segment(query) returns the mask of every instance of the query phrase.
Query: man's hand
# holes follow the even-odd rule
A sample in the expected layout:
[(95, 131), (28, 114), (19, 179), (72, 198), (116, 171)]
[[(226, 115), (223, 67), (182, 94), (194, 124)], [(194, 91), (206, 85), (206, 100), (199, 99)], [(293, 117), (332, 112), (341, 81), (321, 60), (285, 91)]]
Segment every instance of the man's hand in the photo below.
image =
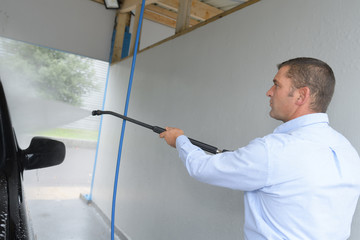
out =
[(160, 138), (164, 138), (168, 145), (172, 146), (172, 147), (176, 148), (176, 140), (178, 136), (184, 135), (184, 134), (183, 130), (177, 128), (165, 127), (166, 131), (159, 134)]

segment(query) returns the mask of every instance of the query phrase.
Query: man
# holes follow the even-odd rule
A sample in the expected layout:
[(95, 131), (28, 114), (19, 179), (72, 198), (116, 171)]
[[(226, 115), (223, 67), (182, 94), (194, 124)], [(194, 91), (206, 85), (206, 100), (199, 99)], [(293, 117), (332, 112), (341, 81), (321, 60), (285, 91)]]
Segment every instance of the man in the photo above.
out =
[(214, 155), (207, 155), (200, 149), (190, 143), (182, 130), (175, 128), (169, 128), (159, 135), (171, 146), (176, 147), (190, 175), (202, 182), (244, 191), (245, 205), (245, 238), (250, 240), (267, 239), (315, 240), (346, 239), (350, 236), (351, 221), (355, 210), (360, 192), (360, 160), (356, 151), (344, 137), (329, 126), (328, 117), (326, 111), (334, 92), (335, 80), (332, 69), (325, 63), (319, 60), (311, 58), (295, 58), (278, 65), (278, 72), (273, 81), (274, 85), (265, 93), (270, 99), (270, 116), (285, 123), (275, 129), (273, 133), (262, 138), (258, 138), (252, 141), (246, 146), (235, 151)]

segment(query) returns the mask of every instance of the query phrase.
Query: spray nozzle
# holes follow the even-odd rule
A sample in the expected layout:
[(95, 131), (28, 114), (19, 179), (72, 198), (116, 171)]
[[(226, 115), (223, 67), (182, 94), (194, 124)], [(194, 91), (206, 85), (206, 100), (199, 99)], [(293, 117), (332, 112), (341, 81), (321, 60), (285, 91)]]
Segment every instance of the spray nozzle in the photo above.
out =
[(93, 116), (102, 115), (102, 111), (100, 110), (95, 110), (91, 112), (93, 113), (92, 114)]

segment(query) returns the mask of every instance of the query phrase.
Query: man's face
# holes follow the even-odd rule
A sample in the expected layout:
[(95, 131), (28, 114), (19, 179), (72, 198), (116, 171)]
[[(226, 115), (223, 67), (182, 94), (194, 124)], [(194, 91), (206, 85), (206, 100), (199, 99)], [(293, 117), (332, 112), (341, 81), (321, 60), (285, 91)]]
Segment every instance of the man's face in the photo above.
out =
[(272, 118), (286, 122), (294, 118), (295, 113), (296, 109), (296, 104), (295, 104), (297, 97), (298, 91), (293, 89), (292, 88), (292, 83), (291, 79), (286, 76), (287, 72), (290, 67), (285, 65), (284, 67), (280, 68), (273, 81), (274, 85), (267, 91), (266, 95), (271, 98), (270, 99), (271, 112), (269, 113)]

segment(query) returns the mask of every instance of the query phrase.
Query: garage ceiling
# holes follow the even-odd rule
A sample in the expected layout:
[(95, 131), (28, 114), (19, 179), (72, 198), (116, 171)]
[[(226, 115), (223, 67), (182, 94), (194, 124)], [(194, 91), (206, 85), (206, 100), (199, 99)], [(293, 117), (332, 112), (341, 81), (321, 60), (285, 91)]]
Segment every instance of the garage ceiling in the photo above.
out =
[[(146, 19), (175, 29), (175, 36), (186, 33), (190, 30), (194, 29), (207, 23), (218, 19), (233, 12), (259, 1), (260, 0), (146, 0), (144, 14), (144, 19)], [(140, 12), (142, 0), (123, 0), (122, 6), (118, 11), (118, 24), (123, 25), (117, 27), (117, 32), (124, 32), (125, 26), (130, 26), (130, 14), (135, 14), (134, 27), (137, 27), (137, 17), (136, 12)], [(121, 49), (122, 44), (123, 34), (116, 36), (118, 43), (115, 43), (115, 48)], [(130, 46), (130, 56), (133, 52), (134, 42), (132, 42)], [(120, 60), (119, 56), (113, 56), (113, 62), (116, 62)], [(104, 0), (91, 0), (103, 4), (104, 4)], [(137, 32), (134, 28), (132, 32)]]
[[(190, 21), (190, 26), (193, 26), (197, 24), (233, 8), (243, 3), (248, 2), (248, 0), (191, 0)], [(179, 0), (146, 0), (146, 5), (144, 14), (144, 18), (148, 20), (174, 28), (176, 27), (176, 22), (178, 17), (179, 9)], [(122, 6), (120, 10), (122, 13), (134, 11), (137, 5), (141, 4), (141, 1), (137, 0), (124, 0)], [(104, 4), (104, 0), (92, 0), (99, 3)]]

